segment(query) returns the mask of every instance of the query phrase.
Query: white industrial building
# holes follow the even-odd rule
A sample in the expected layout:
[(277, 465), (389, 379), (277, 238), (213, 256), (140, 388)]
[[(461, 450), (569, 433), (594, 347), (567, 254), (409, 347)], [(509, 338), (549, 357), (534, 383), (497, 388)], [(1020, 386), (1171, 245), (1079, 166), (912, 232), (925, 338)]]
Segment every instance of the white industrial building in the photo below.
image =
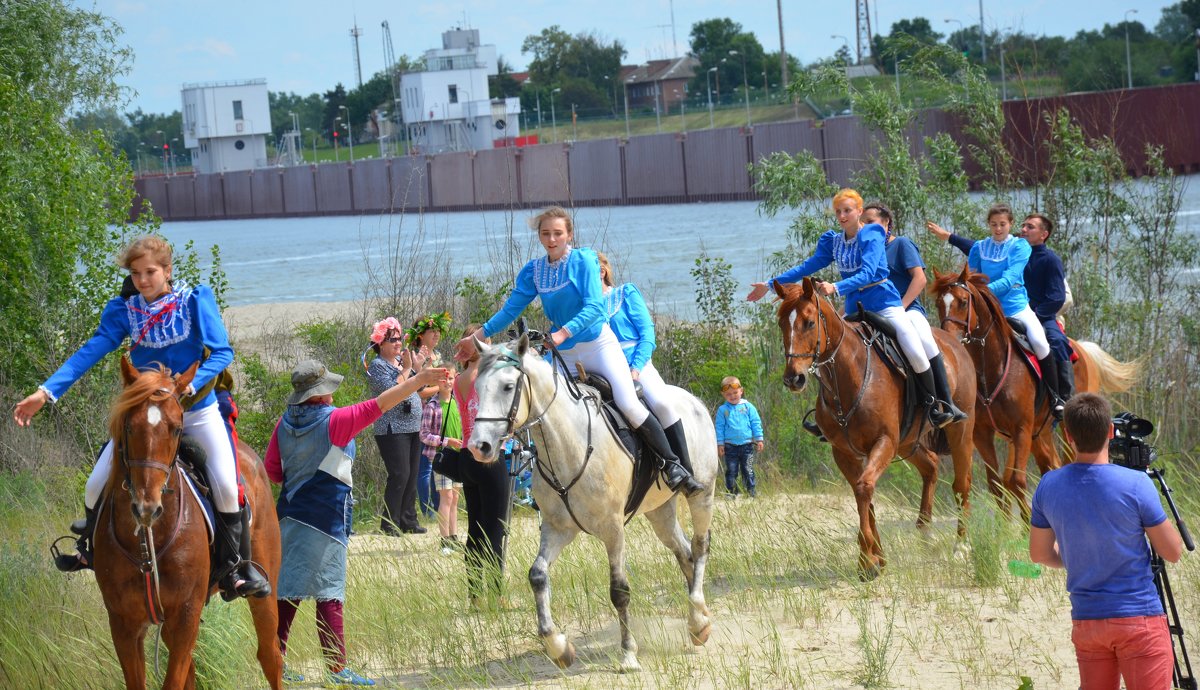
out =
[(427, 154), (449, 151), (479, 150), (509, 144), (519, 135), (520, 102), (518, 98), (490, 99), (488, 77), (498, 74), (497, 52), (494, 45), (480, 45), (478, 29), (456, 29), (442, 33), (443, 48), (424, 52), (424, 71), (404, 73), (401, 78), (401, 108), (409, 139), (416, 152)]
[(183, 107), (182, 114), (184, 145), (190, 151), (195, 172), (203, 174), (260, 168), (268, 165), (266, 142), (271, 130), (268, 90), (265, 78), (253, 80), (184, 84), (181, 93)]

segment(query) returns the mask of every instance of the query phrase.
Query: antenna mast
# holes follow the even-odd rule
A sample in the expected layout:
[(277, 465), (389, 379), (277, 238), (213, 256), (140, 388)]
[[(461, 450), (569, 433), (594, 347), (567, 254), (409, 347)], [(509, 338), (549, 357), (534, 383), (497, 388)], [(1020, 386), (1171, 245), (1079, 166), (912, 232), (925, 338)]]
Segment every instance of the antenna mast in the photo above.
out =
[(354, 60), (357, 77), (357, 83), (359, 88), (363, 86), (361, 63), (361, 59), (359, 45), (359, 38), (362, 34), (362, 30), (357, 26), (355, 18), (355, 25), (349, 32), (354, 45)]
[(857, 44), (857, 64), (872, 62), (872, 35), (870, 15), (869, 0), (856, 0), (856, 22)]

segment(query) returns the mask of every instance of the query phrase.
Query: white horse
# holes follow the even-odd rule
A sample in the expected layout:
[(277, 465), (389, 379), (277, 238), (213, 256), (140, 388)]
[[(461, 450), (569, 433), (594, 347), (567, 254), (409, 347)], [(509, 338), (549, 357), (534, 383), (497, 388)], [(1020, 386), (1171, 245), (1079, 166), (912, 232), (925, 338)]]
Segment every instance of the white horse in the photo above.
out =
[[(583, 530), (605, 543), (610, 567), (610, 597), (619, 617), (622, 641), (621, 671), (638, 671), (637, 646), (629, 628), (628, 609), (630, 595), (625, 566), (624, 506), (633, 480), (633, 463), (623, 445), (609, 431), (592, 397), (574, 398), (563, 376), (532, 351), (528, 337), (523, 335), (515, 344), (490, 346), (476, 340), (476, 345), (483, 354), (476, 383), (480, 407), (468, 445), (480, 462), (495, 462), (506, 437), (527, 428), (531, 431), (538, 453), (532, 488), (542, 515), (540, 549), (528, 575), (536, 600), (539, 633), (549, 657), (563, 669), (575, 661), (574, 646), (552, 621), (548, 570), (563, 549)], [(676, 408), (683, 421), (695, 477), (707, 489), (687, 499), (695, 532), (690, 544), (677, 519), (676, 496), (659, 480), (652, 486), (637, 512), (646, 516), (659, 539), (675, 554), (688, 586), (690, 608), (688, 627), (693, 645), (704, 645), (711, 631), (711, 614), (705, 602), (703, 587), (718, 462), (714, 426), (701, 402), (683, 389), (672, 387)]]

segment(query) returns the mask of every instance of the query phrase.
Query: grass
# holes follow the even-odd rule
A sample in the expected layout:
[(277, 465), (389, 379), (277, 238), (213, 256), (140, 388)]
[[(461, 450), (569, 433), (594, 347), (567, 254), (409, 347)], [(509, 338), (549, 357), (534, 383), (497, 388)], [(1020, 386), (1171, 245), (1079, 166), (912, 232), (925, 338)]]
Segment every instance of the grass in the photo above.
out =
[[(830, 483), (817, 494), (771, 485), (760, 500), (718, 500), (706, 592), (717, 626), (706, 648), (692, 649), (685, 628), (686, 599), (678, 566), (641, 519), (629, 525), (631, 616), (644, 670), (641, 674), (617, 675), (618, 629), (608, 598), (606, 559), (598, 542), (584, 536), (569, 547), (550, 573), (555, 621), (574, 640), (580, 656), (576, 667), (561, 672), (542, 654), (525, 573), (536, 552), (537, 518), (529, 510), (515, 513), (506, 586), (519, 611), (475, 613), (468, 609), (461, 557), (440, 556), (432, 534), (399, 539), (363, 533), (353, 538), (346, 615), (347, 646), (353, 668), (390, 686), (444, 688), (506, 686), (640, 688), (661, 687), (765, 688), (786, 687), (1016, 688), (1024, 675), (1038, 688), (1067, 687), (1076, 681), (1062, 571), (1051, 571), (1036, 579), (1014, 578), (1002, 569), (1016, 525), (1005, 522), (972, 538), (973, 551), (992, 554), (996, 583), (979, 584), (977, 562), (955, 555), (954, 521), (943, 500), (928, 539), (915, 531), (916, 495), (886, 489), (875, 503), (890, 565), (881, 579), (863, 584), (856, 577), (855, 512), (847, 487)], [(73, 491), (21, 475), (3, 478), (0, 527), (5, 544), (0, 564), (0, 687), (60, 686), (114, 688), (122, 686), (100, 598), (91, 574), (64, 576), (52, 570), (44, 545), (70, 517)], [(215, 602), (206, 610), (197, 654), (202, 688), (261, 687), (262, 679), (253, 656), (253, 635), (247, 606)], [(289, 645), (288, 664), (311, 678), (319, 678), (322, 667), (311, 602), (300, 608)], [(1184, 561), (1170, 571), (1185, 622), (1196, 620), (1197, 567)], [(986, 513), (991, 499), (977, 495), (977, 512)]]

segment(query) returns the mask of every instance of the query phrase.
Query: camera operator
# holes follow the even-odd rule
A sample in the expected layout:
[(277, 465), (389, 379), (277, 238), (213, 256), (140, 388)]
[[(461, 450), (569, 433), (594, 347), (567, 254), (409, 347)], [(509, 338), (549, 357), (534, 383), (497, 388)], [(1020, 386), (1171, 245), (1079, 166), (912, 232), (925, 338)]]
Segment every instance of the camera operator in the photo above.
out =
[(1181, 536), (1164, 512), (1156, 488), (1146, 473), (1109, 463), (1109, 443), (1113, 430), (1111, 407), (1105, 399), (1095, 394), (1081, 394), (1071, 399), (1065, 407), (1064, 434), (1076, 454), (1074, 462), (1043, 477), (1032, 500), (1030, 555), (1034, 562), (1067, 570), (1067, 587), (1072, 603), (1072, 640), (1075, 645), (1082, 689), (1117, 689), (1122, 676), (1128, 690), (1158, 690), (1172, 687), (1173, 647), (1164, 610), (1155, 587), (1147, 539), (1161, 557), (1175, 563), (1182, 553)]

